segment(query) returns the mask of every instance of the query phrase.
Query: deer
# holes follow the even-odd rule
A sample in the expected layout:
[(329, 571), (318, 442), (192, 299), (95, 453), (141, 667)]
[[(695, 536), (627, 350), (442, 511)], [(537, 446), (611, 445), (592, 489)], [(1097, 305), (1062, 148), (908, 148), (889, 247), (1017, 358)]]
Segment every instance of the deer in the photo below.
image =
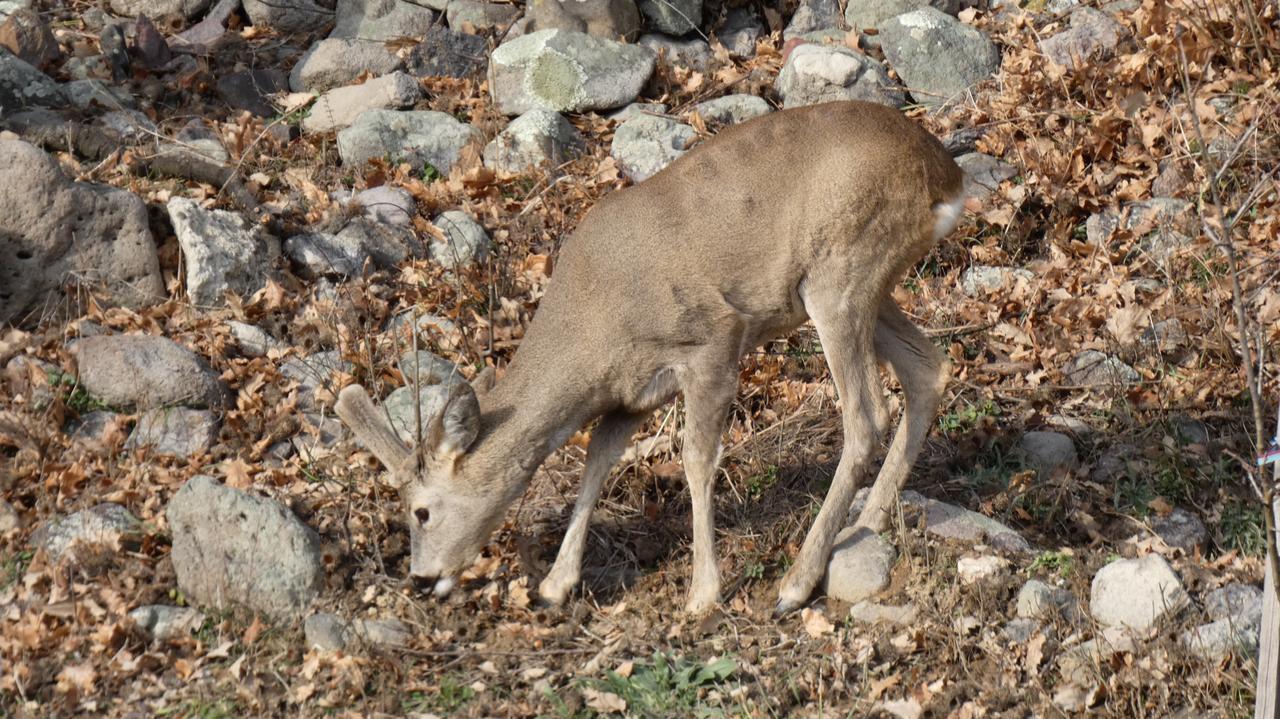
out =
[(940, 141), (894, 108), (852, 100), (781, 110), (726, 128), (641, 183), (610, 193), (596, 203), (564, 240), (546, 291), (501, 379), (450, 382), (442, 409), (425, 419), (414, 447), (402, 442), (361, 385), (351, 384), (340, 392), (334, 411), (385, 469), (399, 493), (410, 530), (410, 574), (443, 598), (482, 550), (546, 458), (593, 420), (579, 489), (558, 554), (537, 590), (544, 603), (562, 605), (579, 581), (590, 517), (607, 478), (634, 434), (654, 411), (682, 394), (685, 420), (680, 449), (692, 511), (692, 568), (684, 611), (702, 615), (720, 602), (720, 576), (715, 548), (713, 493), (726, 423), (738, 388), (738, 364), (745, 353), (813, 321), (839, 400), (844, 444), (828, 491), (793, 563), (779, 583), (776, 611), (782, 615), (806, 604), (819, 582), (864, 473), (890, 423), (879, 366), (893, 373), (904, 395), (900, 419), (856, 526), (885, 532), (944, 395), (951, 368), (945, 357), (889, 296), (897, 281), (956, 226), (963, 209), (962, 173)]

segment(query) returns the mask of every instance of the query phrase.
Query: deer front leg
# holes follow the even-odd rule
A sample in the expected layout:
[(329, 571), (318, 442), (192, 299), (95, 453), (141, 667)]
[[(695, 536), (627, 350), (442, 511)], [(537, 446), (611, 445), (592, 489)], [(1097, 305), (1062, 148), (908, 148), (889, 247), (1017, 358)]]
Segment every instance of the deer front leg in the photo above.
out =
[(730, 370), (727, 381), (719, 378), (709, 382), (699, 377), (698, 387), (685, 387), (686, 419), (683, 447), (685, 471), (691, 495), (693, 540), (692, 574), (686, 608), (690, 614), (702, 614), (714, 607), (719, 599), (720, 578), (715, 548), (714, 511), (714, 487), (721, 446), (723, 425), (735, 391), (736, 375)]
[(632, 435), (644, 419), (646, 415), (621, 412), (613, 412), (603, 416), (592, 434), (579, 493), (566, 533), (552, 568), (540, 584), (538, 592), (542, 599), (554, 605), (562, 605), (579, 580), (591, 514), (611, 469), (626, 448)]

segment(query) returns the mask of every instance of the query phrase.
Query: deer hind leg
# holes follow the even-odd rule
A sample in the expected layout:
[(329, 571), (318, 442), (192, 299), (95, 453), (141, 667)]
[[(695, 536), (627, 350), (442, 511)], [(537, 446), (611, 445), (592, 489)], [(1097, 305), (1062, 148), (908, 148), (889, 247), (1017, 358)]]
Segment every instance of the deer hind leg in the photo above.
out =
[(905, 315), (891, 300), (886, 299), (880, 307), (874, 341), (876, 354), (889, 365), (902, 387), (905, 404), (899, 424), (885, 459), (856, 525), (878, 533), (887, 529), (901, 491), (933, 421), (950, 375), (950, 364), (938, 349)]
[(591, 515), (610, 471), (627, 446), (632, 435), (647, 415), (617, 411), (603, 416), (592, 434), (579, 492), (568, 527), (555, 561), (550, 571), (540, 584), (538, 591), (541, 598), (554, 605), (562, 604), (579, 581), (582, 562)]
[(805, 299), (806, 308), (816, 327), (842, 406), (844, 445), (830, 488), (794, 563), (781, 582), (777, 612), (791, 612), (805, 602), (823, 576), (835, 536), (841, 528), (866, 465), (878, 442), (878, 430), (883, 426), (885, 415), (881, 384), (872, 343), (877, 320), (863, 304), (867, 296), (843, 289), (826, 294), (819, 292)]

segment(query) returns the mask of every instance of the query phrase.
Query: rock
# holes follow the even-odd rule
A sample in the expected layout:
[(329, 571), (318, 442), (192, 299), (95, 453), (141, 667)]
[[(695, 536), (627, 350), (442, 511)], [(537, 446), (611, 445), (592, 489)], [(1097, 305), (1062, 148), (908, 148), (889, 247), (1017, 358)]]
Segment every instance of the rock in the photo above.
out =
[(111, 446), (113, 437), (123, 437), (127, 424), (124, 420), (124, 415), (114, 412), (102, 410), (96, 410), (83, 415), (76, 421), (68, 425), (67, 432), (73, 443), (84, 445), (95, 445), (101, 447)]
[(154, 453), (179, 457), (190, 457), (206, 452), (217, 441), (219, 422), (212, 412), (181, 407), (150, 409), (140, 416), (137, 425), (125, 445), (126, 449), (150, 448)]
[(1040, 41), (1040, 50), (1054, 63), (1069, 68), (1082, 67), (1092, 61), (1104, 60), (1112, 56), (1125, 34), (1125, 28), (1107, 12), (1087, 7), (1080, 7), (1070, 13), (1070, 28)]
[(49, 408), (55, 399), (54, 387), (62, 381), (62, 371), (57, 366), (34, 357), (20, 354), (14, 357), (5, 367), (5, 374), (9, 381), (10, 399), (18, 403), (25, 404), (33, 409), (42, 410)]
[(18, 58), (36, 68), (43, 67), (56, 60), (62, 55), (56, 39), (47, 25), (35, 11), (27, 8), (20, 8), (3, 20), (0, 24), (0, 46), (6, 49)]
[(899, 107), (906, 103), (902, 89), (893, 84), (883, 66), (878, 62), (845, 47), (831, 45), (801, 44), (793, 49), (775, 83), (775, 88), (783, 100), (784, 106), (792, 107), (844, 100), (863, 100)]
[(1180, 643), (1191, 652), (1206, 659), (1215, 660), (1236, 651), (1243, 657), (1256, 657), (1259, 639), (1259, 626), (1242, 626), (1228, 619), (1201, 625), (1184, 632), (1179, 637)]
[(1168, 515), (1154, 518), (1151, 522), (1151, 529), (1169, 547), (1180, 549), (1190, 555), (1203, 548), (1208, 536), (1208, 531), (1200, 519), (1193, 514), (1181, 508), (1174, 508)]
[(528, 4), (529, 32), (552, 29), (581, 32), (611, 40), (621, 37), (633, 42), (640, 31), (640, 16), (634, 0), (531, 0)]
[(1173, 352), (1186, 346), (1188, 342), (1188, 336), (1180, 320), (1177, 317), (1157, 322), (1145, 328), (1138, 338), (1139, 345), (1153, 352), (1165, 354)]
[(74, 182), (65, 176), (55, 161), (38, 148), (21, 141), (0, 139), (0, 324), (19, 321), (25, 313), (40, 307), (61, 292), (64, 282), (73, 277), (102, 284), (115, 302), (134, 308), (160, 299), (164, 292), (154, 243), (149, 228), (145, 204), (134, 194), (99, 184)]
[(860, 601), (850, 606), (849, 617), (854, 621), (867, 624), (885, 623), (903, 625), (910, 625), (915, 622), (917, 615), (917, 608), (912, 604), (900, 606), (878, 604), (867, 601)]
[(237, 110), (247, 111), (259, 117), (272, 117), (278, 112), (269, 99), (271, 95), (289, 90), (288, 76), (279, 70), (271, 68), (261, 68), (241, 72), (237, 72), (219, 76), (216, 86), (218, 96), (229, 106)]
[(957, 561), (957, 575), (963, 583), (970, 584), (988, 580), (996, 577), (1008, 569), (1009, 564), (1008, 560), (997, 556), (988, 555), (979, 557), (963, 557)]
[(1263, 611), (1263, 590), (1256, 586), (1238, 583), (1231, 583), (1210, 592), (1205, 598), (1204, 609), (1209, 618), (1216, 621), (1228, 620), (1237, 625), (1257, 627), (1261, 623)]
[(1169, 161), (1161, 165), (1160, 174), (1152, 181), (1151, 196), (1157, 198), (1175, 198), (1184, 193), (1190, 181), (1187, 173), (1179, 162)]
[(360, 274), (369, 256), (360, 236), (351, 234), (307, 233), (288, 238), (284, 244), (284, 253), (293, 261), (300, 276), (309, 279), (324, 277), (353, 277)]
[(968, 268), (962, 275), (960, 279), (960, 288), (967, 296), (976, 297), (1011, 288), (1017, 281), (1031, 282), (1034, 278), (1034, 273), (1020, 268), (998, 267), (983, 265), (975, 265)]
[(338, 351), (323, 351), (299, 358), (290, 358), (281, 365), (279, 374), (298, 383), (299, 408), (308, 409), (315, 407), (315, 392), (322, 390), (329, 396), (336, 395), (338, 389), (334, 375), (338, 373), (349, 373), (355, 368), (349, 361), (343, 360)]
[(1172, 257), (1180, 250), (1191, 243), (1191, 235), (1196, 232), (1192, 205), (1187, 201), (1171, 198), (1155, 198), (1129, 203), (1120, 210), (1111, 209), (1090, 216), (1086, 221), (1086, 238), (1089, 243), (1102, 247), (1108, 247), (1113, 234), (1121, 229), (1143, 236), (1142, 248), (1158, 266), (1165, 268)]
[(661, 58), (665, 58), (666, 65), (704, 71), (713, 59), (710, 47), (706, 41), (699, 39), (682, 40), (658, 34), (650, 34), (642, 35), (638, 41), (639, 45), (650, 49)]
[(330, 414), (324, 414), (306, 411), (302, 416), (302, 430), (291, 438), (290, 446), (304, 462), (315, 462), (332, 455), (338, 444), (342, 439), (346, 430), (340, 420)]
[(628, 104), (622, 108), (606, 114), (605, 117), (613, 122), (620, 124), (635, 117), (647, 115), (665, 115), (669, 107), (663, 103), (649, 103), (635, 102)]
[(363, 166), (369, 159), (388, 157), (394, 162), (407, 162), (418, 172), (429, 165), (442, 175), (447, 175), (466, 145), (481, 138), (479, 131), (445, 113), (432, 111), (411, 111), (369, 110), (359, 115), (353, 124), (338, 133), (337, 142), (340, 157), (345, 165), (355, 168)]
[(422, 37), (438, 26), (439, 20), (437, 14), (429, 8), (404, 0), (338, 0), (335, 26), (329, 34), (329, 38), (377, 41), (387, 41), (407, 37)]
[(396, 619), (374, 619), (356, 618), (350, 623), (351, 635), (368, 644), (390, 647), (402, 647), (407, 645), (413, 640), (413, 633), (409, 626), (400, 620)]
[(324, 651), (339, 651), (345, 649), (350, 631), (350, 627), (347, 622), (337, 615), (325, 613), (317, 613), (308, 617), (304, 623), (304, 634), (308, 649), (318, 649)]
[(976, 152), (970, 152), (955, 158), (955, 162), (961, 167), (965, 177), (965, 196), (983, 199), (999, 188), (1000, 183), (1018, 175), (1018, 170), (1011, 165), (991, 156)]
[(386, 75), (401, 68), (402, 61), (381, 42), (349, 39), (325, 39), (315, 44), (305, 53), (292, 70), (289, 77), (290, 88), (296, 92), (312, 92), (317, 93), (351, 84), (366, 73), (376, 76)]
[(340, 129), (350, 126), (359, 114), (369, 109), (399, 109), (412, 106), (420, 96), (420, 88), (418, 82), (408, 74), (397, 71), (385, 76), (368, 80), (363, 84), (336, 88), (325, 93), (314, 103), (301, 125), (304, 131), (314, 133)]
[(1190, 602), (1178, 576), (1163, 557), (1152, 554), (1136, 559), (1118, 560), (1098, 570), (1093, 579), (1091, 591), (1090, 612), (1099, 623), (1109, 627), (1126, 626), (1136, 631), (1145, 632), (1163, 617), (1176, 613)]
[(824, 593), (830, 597), (852, 603), (861, 601), (877, 594), (888, 587), (893, 566), (896, 560), (896, 550), (880, 536), (863, 528), (847, 527), (837, 535), (823, 582)]
[(487, 257), (490, 245), (489, 236), (483, 227), (465, 212), (453, 210), (442, 213), (433, 220), (433, 224), (445, 233), (445, 241), (432, 238), (429, 249), (432, 259), (447, 269), (453, 270), (467, 267)]
[(230, 391), (204, 360), (189, 349), (165, 337), (142, 335), (107, 335), (79, 339), (68, 347), (77, 362), (79, 382), (89, 394), (112, 406), (146, 409), (178, 405), (224, 407), (230, 400)]
[(1016, 615), (1020, 618), (1043, 620), (1053, 619), (1058, 613), (1070, 613), (1075, 607), (1075, 600), (1071, 592), (1063, 588), (1053, 587), (1038, 580), (1032, 579), (1027, 581), (1019, 591), (1016, 600)]
[(1072, 472), (1080, 465), (1074, 443), (1069, 436), (1056, 432), (1032, 431), (1024, 433), (1019, 442), (1019, 449), (1029, 465), (1036, 470), (1039, 477), (1045, 479), (1059, 471)]
[(1006, 640), (1014, 644), (1023, 644), (1029, 641), (1038, 632), (1042, 631), (1042, 625), (1035, 619), (1021, 617), (1013, 619), (1006, 623), (1002, 629), (1002, 634)]
[(871, 28), (879, 28), (890, 18), (925, 7), (931, 7), (950, 15), (955, 15), (960, 8), (961, 0), (854, 0), (848, 3), (843, 17), (849, 27), (861, 31)]
[(230, 156), (219, 137), (203, 120), (196, 118), (187, 123), (179, 130), (172, 143), (162, 143), (160, 149), (161, 154), (191, 155), (199, 159), (207, 160), (220, 165), (229, 162)]
[(7, 501), (0, 499), (0, 536), (5, 536), (17, 530), (21, 527), (21, 519), (16, 509)]
[(123, 30), (120, 23), (110, 23), (103, 26), (99, 34), (99, 50), (110, 69), (111, 79), (118, 83), (123, 82), (131, 75), (131, 62)]
[(585, 150), (585, 143), (581, 133), (558, 113), (542, 109), (533, 109), (517, 117), (485, 147), (483, 155), (485, 165), (496, 170), (515, 174), (540, 168), (555, 169)]
[(273, 350), (284, 352), (288, 345), (273, 337), (269, 333), (257, 326), (232, 320), (228, 320), (227, 324), (232, 337), (243, 354), (250, 357), (263, 357)]
[(391, 425), (401, 439), (408, 444), (418, 443), (418, 417), (422, 416), (422, 425), (424, 432), (427, 427), (427, 419), (442, 410), (448, 397), (448, 387), (443, 384), (428, 384), (428, 377), (424, 376), (416, 394), (412, 388), (413, 377), (411, 373), (405, 376), (407, 385), (392, 391), (382, 404)]
[(333, 22), (335, 15), (334, 9), (316, 3), (312, 0), (243, 0), (243, 7), (253, 26), (265, 26), (289, 34), (300, 34), (318, 31)]
[[(417, 316), (418, 335), (421, 341), (429, 346), (436, 346), (443, 340), (449, 338), (458, 330), (454, 322), (443, 316), (426, 314)], [(413, 327), (414, 311), (409, 311), (392, 318), (388, 324), (387, 331), (393, 334), (397, 341), (403, 341), (411, 345), (412, 339), (409, 328)]]
[(164, 37), (149, 18), (145, 15), (140, 15), (135, 23), (134, 52), (145, 67), (151, 69), (160, 69), (172, 61), (173, 55)]
[(397, 366), (409, 387), (412, 387), (416, 377), (419, 384), (444, 384), (466, 381), (454, 363), (429, 351), (419, 350), (415, 352), (411, 350), (401, 355), (397, 361)]
[(75, 561), (80, 557), (79, 549), (117, 551), (123, 544), (137, 540), (142, 535), (142, 524), (125, 508), (119, 504), (102, 503), (66, 516), (57, 517), (37, 528), (30, 539), (33, 545), (44, 550), (54, 562), (66, 556)]
[(190, 20), (205, 11), (209, 5), (209, 0), (110, 0), (109, 4), (113, 12), (122, 16), (132, 18), (140, 16), (154, 17), (179, 16), (185, 20)]
[(412, 227), (412, 221), (417, 212), (416, 203), (412, 195), (405, 189), (384, 185), (358, 192), (351, 200), (351, 204), (359, 208), (364, 218), (385, 225), (400, 227)]
[(316, 598), (323, 582), (319, 537), (289, 510), (273, 500), (252, 496), (222, 485), (208, 476), (194, 476), (175, 495), (164, 512), (173, 536), (171, 559), (179, 586), (189, 599), (219, 609), (235, 603), (280, 619), (292, 619), (302, 613)]
[(647, 25), (658, 31), (675, 36), (679, 36), (691, 32), (699, 27), (702, 21), (702, 0), (638, 0), (637, 5), (640, 12), (646, 19)]
[(757, 96), (746, 94), (732, 94), (701, 102), (694, 106), (694, 110), (698, 112), (704, 122), (710, 125), (728, 125), (740, 123), (772, 112), (773, 108), (763, 99)]
[(525, 35), (503, 44), (492, 53), (489, 66), (489, 87), (497, 109), (506, 115), (519, 115), (531, 109), (542, 108), (560, 112), (579, 112), (617, 107), (633, 100), (652, 73), (656, 56), (650, 49), (599, 38), (583, 33), (560, 30), (542, 30)]
[(136, 107), (133, 97), (124, 88), (111, 85), (96, 79), (70, 81), (62, 86), (64, 94), (72, 106), (86, 110), (96, 108), (132, 108)]
[(508, 27), (521, 15), (519, 6), (505, 3), (487, 2), (483, 0), (449, 0), (446, 11), (448, 26), (455, 30), (461, 30), (467, 23), (476, 30), (501, 29)]
[(1069, 384), (1081, 386), (1123, 386), (1140, 381), (1141, 377), (1134, 369), (1116, 358), (1096, 350), (1086, 350), (1076, 355), (1062, 371)]
[[(841, 31), (845, 25), (839, 0), (801, 0), (789, 23), (784, 30), (783, 37), (789, 39), (810, 33), (833, 28)], [(853, 0), (850, 5), (856, 5), (858, 0)]]
[(129, 612), (129, 618), (154, 641), (164, 641), (188, 636), (201, 628), (205, 620), (205, 614), (193, 608), (162, 605), (144, 605)]
[(1058, 668), (1064, 679), (1081, 685), (1094, 686), (1098, 677), (1109, 673), (1113, 655), (1136, 652), (1138, 647), (1131, 634), (1127, 629), (1112, 627), (1103, 630), (1100, 636), (1092, 640), (1086, 641), (1064, 650), (1060, 655), (1058, 661)]
[(190, 301), (201, 306), (222, 306), (226, 300), (225, 295), (229, 290), (245, 300), (264, 287), (273, 273), (275, 262), (280, 253), (279, 242), (259, 225), (251, 223), (240, 215), (230, 211), (202, 209), (196, 201), (181, 197), (174, 197), (168, 201), (167, 210), (182, 251), (186, 272), (186, 289)]
[(145, 144), (157, 135), (159, 131), (158, 127), (144, 114), (135, 110), (121, 110), (103, 114), (97, 119), (103, 128), (120, 134), (123, 141), (141, 144)]
[(763, 25), (753, 11), (748, 8), (732, 8), (728, 12), (722, 25), (715, 33), (717, 38), (729, 52), (731, 58), (738, 59), (745, 59), (755, 56), (757, 42), (764, 30)]
[(925, 497), (911, 490), (902, 492), (902, 501), (908, 505), (925, 512), (926, 532), (931, 535), (945, 539), (974, 543), (985, 542), (1002, 551), (1014, 553), (1026, 553), (1031, 551), (1031, 545), (1014, 530), (998, 521), (976, 512)]
[(610, 151), (611, 156), (617, 161), (624, 174), (634, 182), (638, 183), (652, 176), (686, 152), (686, 147), (696, 136), (694, 129), (688, 125), (666, 118), (647, 115), (640, 115), (624, 122), (616, 129)]
[(483, 73), (488, 65), (488, 43), (483, 36), (465, 34), (437, 26), (425, 33), (421, 42), (413, 48), (406, 60), (405, 70), (417, 77), (443, 77), (466, 78)]
[(880, 29), (881, 45), (886, 58), (917, 101), (926, 105), (937, 105), (945, 102), (995, 73), (1000, 67), (1000, 52), (994, 43), (983, 33), (932, 7), (925, 7), (885, 20)]

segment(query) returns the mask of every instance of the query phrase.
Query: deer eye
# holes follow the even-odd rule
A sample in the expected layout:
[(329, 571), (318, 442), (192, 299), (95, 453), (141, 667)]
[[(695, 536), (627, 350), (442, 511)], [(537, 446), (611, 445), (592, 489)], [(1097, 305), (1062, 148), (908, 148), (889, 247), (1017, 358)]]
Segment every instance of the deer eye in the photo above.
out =
[(430, 512), (426, 507), (416, 509), (413, 513), (420, 525), (426, 525), (430, 518)]

